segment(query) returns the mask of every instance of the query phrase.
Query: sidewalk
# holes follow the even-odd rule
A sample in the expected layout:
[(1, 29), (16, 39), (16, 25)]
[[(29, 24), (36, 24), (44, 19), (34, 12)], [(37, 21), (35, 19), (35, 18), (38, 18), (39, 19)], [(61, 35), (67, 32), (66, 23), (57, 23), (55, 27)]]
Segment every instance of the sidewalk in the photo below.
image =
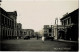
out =
[(59, 40), (54, 40), (56, 41), (67, 42), (78, 43), (78, 41), (72, 41), (68, 40), (58, 39)]

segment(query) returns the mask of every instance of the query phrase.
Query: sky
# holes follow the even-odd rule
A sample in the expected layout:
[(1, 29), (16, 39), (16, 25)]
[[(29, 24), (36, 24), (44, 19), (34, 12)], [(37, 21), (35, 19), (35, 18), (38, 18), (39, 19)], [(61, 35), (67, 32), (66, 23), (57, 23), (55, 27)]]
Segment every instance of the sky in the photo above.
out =
[(38, 31), (42, 30), (44, 25), (54, 25), (55, 23), (55, 18), (58, 18), (58, 22), (59, 26), (61, 23), (60, 22), (60, 18), (62, 18), (65, 13), (66, 15), (67, 11), (69, 13), (77, 9), (78, 7), (79, 9), (78, 5), (78, 3), (79, 5), (78, 0), (2, 0), (1, 7), (8, 12), (18, 11), (17, 12), (17, 23), (21, 23), (22, 24), (22, 28), (25, 29), (35, 29), (33, 30)]

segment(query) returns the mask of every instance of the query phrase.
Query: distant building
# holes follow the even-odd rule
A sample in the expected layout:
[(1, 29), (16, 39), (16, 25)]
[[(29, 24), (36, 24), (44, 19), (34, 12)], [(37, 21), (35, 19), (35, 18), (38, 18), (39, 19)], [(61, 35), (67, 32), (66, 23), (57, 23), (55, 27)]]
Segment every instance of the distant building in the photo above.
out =
[(22, 37), (22, 24), (21, 23), (17, 23), (17, 37), (20, 38)]
[(0, 35), (1, 39), (12, 39), (12, 38), (17, 36), (17, 34), (13, 32), (17, 31), (16, 28), (16, 24), (17, 12), (16, 11), (12, 12), (7, 12), (3, 9), (0, 7), (0, 17), (1, 15), (0, 20), (0, 32), (1, 34)]
[(41, 32), (34, 32), (34, 36), (37, 37), (37, 36), (39, 37), (43, 36), (39, 33)]
[(34, 32), (34, 33), (36, 37), (39, 36), (39, 32)]
[(44, 29), (43, 27), (44, 31), (44, 36), (47, 37), (53, 37), (53, 25), (44, 25)]
[[(63, 26), (64, 26), (65, 34), (64, 36), (66, 40), (78, 40), (79, 32), (78, 33), (79, 29), (79, 24), (78, 26), (79, 22), (79, 9), (78, 9), (74, 11), (68, 14), (68, 13), (65, 15), (60, 19)], [(65, 28), (66, 27), (68, 28)]]
[(34, 37), (34, 30), (32, 29), (24, 29), (22, 30), (23, 32), (23, 37), (27, 36)]

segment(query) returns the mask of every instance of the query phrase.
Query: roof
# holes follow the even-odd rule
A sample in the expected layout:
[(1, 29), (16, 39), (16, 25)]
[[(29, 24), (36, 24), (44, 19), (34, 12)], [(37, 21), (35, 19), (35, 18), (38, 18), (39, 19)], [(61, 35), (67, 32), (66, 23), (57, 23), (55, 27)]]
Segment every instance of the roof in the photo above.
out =
[(68, 14), (68, 13), (64, 15), (63, 16), (60, 20), (62, 20), (75, 13), (79, 11), (79, 8), (77, 9), (72, 12)]
[(14, 15), (17, 16), (17, 12), (15, 11), (13, 12), (6, 12), (10, 15)]
[(0, 6), (0, 10), (1, 12), (0, 13), (8, 17), (8, 15), (6, 11), (2, 8)]
[(9, 16), (13, 16), (16, 20), (17, 12), (16, 11), (12, 12), (7, 12)]
[(2, 8), (0, 7), (1, 14), (2, 14), (8, 17), (13, 16), (14, 18), (12, 19), (17, 18), (14, 16), (17, 16), (17, 12), (15, 11), (11, 12), (7, 12)]

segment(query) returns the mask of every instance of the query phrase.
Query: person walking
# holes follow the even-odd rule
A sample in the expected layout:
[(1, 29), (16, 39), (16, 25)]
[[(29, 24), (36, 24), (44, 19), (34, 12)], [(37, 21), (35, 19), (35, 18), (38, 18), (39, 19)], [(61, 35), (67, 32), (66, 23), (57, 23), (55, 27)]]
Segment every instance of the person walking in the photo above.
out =
[(44, 43), (45, 38), (46, 37), (42, 36), (42, 42)]
[(37, 35), (37, 41), (39, 37)]

